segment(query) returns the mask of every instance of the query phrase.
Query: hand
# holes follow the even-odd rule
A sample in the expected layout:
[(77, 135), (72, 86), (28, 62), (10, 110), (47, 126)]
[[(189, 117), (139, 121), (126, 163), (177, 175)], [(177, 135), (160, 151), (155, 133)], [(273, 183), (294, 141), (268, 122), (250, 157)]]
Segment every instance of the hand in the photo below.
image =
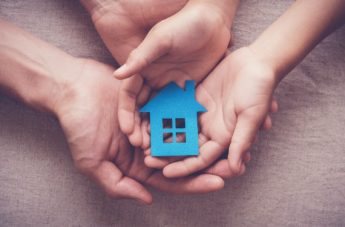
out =
[(250, 160), (250, 155), (248, 151), (256, 138), (256, 134), (261, 125), (268, 130), (272, 125), (271, 119), (268, 115), (269, 109), (273, 112), (277, 111), (277, 103), (271, 99), (276, 84), (275, 77), (275, 73), (260, 60), (257, 56), (249, 47), (245, 47), (238, 50), (226, 57), (202, 83), (197, 87), (197, 100), (209, 111), (200, 115), (200, 133), (199, 137), (200, 149), (200, 155), (197, 157), (191, 157), (169, 164), (171, 160), (164, 160), (155, 158), (148, 156), (145, 161), (149, 166), (156, 167), (164, 167), (163, 173), (167, 177), (179, 177), (187, 175), (199, 170), (206, 168), (217, 160), (228, 147), (229, 150), (228, 161), (221, 160), (208, 171), (223, 177), (230, 177), (244, 173), (245, 169), (245, 163)]
[(152, 199), (151, 195), (142, 184), (147, 184), (162, 190), (174, 193), (200, 193), (213, 191), (222, 188), (224, 183), (221, 178), (210, 174), (201, 174), (197, 176), (173, 180), (165, 178), (159, 171), (146, 167), (143, 161), (143, 152), (134, 150), (129, 144), (127, 139), (120, 131), (117, 116), (117, 110), (118, 92), (120, 85), (119, 81), (112, 77), (113, 68), (91, 60), (78, 60), (78, 63), (72, 65), (81, 65), (79, 70), (74, 70), (74, 72), (79, 72), (70, 75), (62, 87), (62, 91), (57, 93), (62, 94), (56, 101), (54, 109), (59, 120), (66, 135), (75, 164), (80, 171), (93, 179), (112, 197), (118, 198), (122, 197), (135, 199), (145, 203), (151, 203)]
[[(126, 63), (114, 73), (119, 78), (125, 78), (135, 75), (135, 76), (123, 82), (119, 96), (119, 112), (120, 126), (123, 132), (128, 135), (132, 144), (138, 146), (143, 145), (143, 137), (140, 127), (140, 120), (137, 110), (139, 104), (146, 101), (152, 88), (158, 89), (173, 80), (182, 86), (185, 80), (190, 79), (199, 82), (204, 78), (220, 59), (225, 52), (230, 40), (230, 24), (237, 4), (229, 3), (231, 9), (229, 15), (221, 11), (230, 7), (219, 7), (218, 1), (189, 1), (186, 5), (186, 1), (173, 1), (165, 2), (152, 0), (150, 1), (122, 1), (107, 1), (107, 4), (100, 6), (91, 12), (97, 29), (105, 43), (115, 58), (121, 63)], [(142, 77), (137, 74), (141, 72)]]

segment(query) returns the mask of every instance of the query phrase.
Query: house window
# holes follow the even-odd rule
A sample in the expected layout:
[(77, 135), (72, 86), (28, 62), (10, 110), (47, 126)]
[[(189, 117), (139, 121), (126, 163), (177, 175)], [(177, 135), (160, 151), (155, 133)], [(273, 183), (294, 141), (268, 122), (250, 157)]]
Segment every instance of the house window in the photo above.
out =
[(170, 128), (171, 130), (172, 126), (172, 119), (171, 118), (167, 118), (162, 120), (163, 128)]
[(162, 138), (164, 143), (186, 143), (187, 139), (186, 138), (186, 123), (184, 118), (163, 118), (162, 121), (163, 134), (163, 138)]
[(183, 133), (180, 132), (176, 133), (176, 143), (186, 143), (186, 133)]
[(172, 138), (173, 134), (171, 133), (163, 133), (163, 139), (164, 143), (172, 143)]
[(176, 118), (176, 128), (185, 128), (185, 119), (183, 118)]

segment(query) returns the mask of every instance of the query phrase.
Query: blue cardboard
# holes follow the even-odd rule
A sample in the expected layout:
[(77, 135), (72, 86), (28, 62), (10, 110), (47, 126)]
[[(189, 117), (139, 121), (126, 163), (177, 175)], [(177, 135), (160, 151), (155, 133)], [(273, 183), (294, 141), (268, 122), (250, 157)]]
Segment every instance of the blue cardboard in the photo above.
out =
[[(198, 124), (197, 122), (198, 112), (207, 112), (206, 108), (196, 101), (195, 96), (195, 85), (194, 81), (186, 81), (185, 86), (185, 90), (181, 88), (172, 82), (165, 87), (152, 99), (140, 109), (140, 112), (150, 112), (151, 144), (151, 155), (156, 157), (163, 156), (190, 156), (199, 154), (198, 145)], [(184, 139), (180, 140), (177, 140), (178, 137)], [(165, 139), (169, 137), (168, 141)]]

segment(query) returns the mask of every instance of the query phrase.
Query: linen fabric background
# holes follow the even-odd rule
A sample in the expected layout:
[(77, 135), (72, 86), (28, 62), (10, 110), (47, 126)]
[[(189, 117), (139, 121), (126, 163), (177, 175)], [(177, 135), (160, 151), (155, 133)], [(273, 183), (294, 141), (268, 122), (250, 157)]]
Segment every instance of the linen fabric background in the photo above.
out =
[[(290, 74), (279, 86), (275, 95), (280, 105), (280, 110), (273, 118), (273, 130), (260, 133), (260, 140), (252, 149), (253, 158), (245, 175), (239, 178), (227, 181), (226, 187), (221, 191), (205, 195), (185, 196), (176, 196), (154, 191), (154, 204), (150, 206), (140, 205), (131, 201), (110, 199), (93, 183), (74, 169), (64, 136), (56, 120), (45, 114), (39, 113), (10, 98), (0, 94), (0, 226), (345, 226), (345, 63), (345, 29), (344, 27), (327, 38), (295, 69)], [(78, 1), (60, 0), (0, 0), (0, 17), (13, 23), (75, 56), (93, 58), (106, 63), (115, 64), (93, 27), (89, 17)], [(234, 49), (249, 44), (293, 2), (289, 0), (242, 0), (233, 28)]]

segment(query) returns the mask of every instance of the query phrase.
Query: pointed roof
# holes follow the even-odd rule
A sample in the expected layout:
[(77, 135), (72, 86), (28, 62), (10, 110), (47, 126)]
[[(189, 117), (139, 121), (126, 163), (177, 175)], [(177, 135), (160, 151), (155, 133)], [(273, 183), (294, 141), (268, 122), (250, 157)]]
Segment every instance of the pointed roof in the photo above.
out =
[(206, 108), (196, 101), (195, 96), (195, 85), (194, 81), (186, 81), (185, 85), (186, 89), (184, 90), (178, 86), (173, 82), (170, 83), (165, 87), (152, 99), (140, 109), (140, 112), (160, 112), (163, 114), (167, 113), (168, 114), (175, 113), (188, 112), (207, 112)]

